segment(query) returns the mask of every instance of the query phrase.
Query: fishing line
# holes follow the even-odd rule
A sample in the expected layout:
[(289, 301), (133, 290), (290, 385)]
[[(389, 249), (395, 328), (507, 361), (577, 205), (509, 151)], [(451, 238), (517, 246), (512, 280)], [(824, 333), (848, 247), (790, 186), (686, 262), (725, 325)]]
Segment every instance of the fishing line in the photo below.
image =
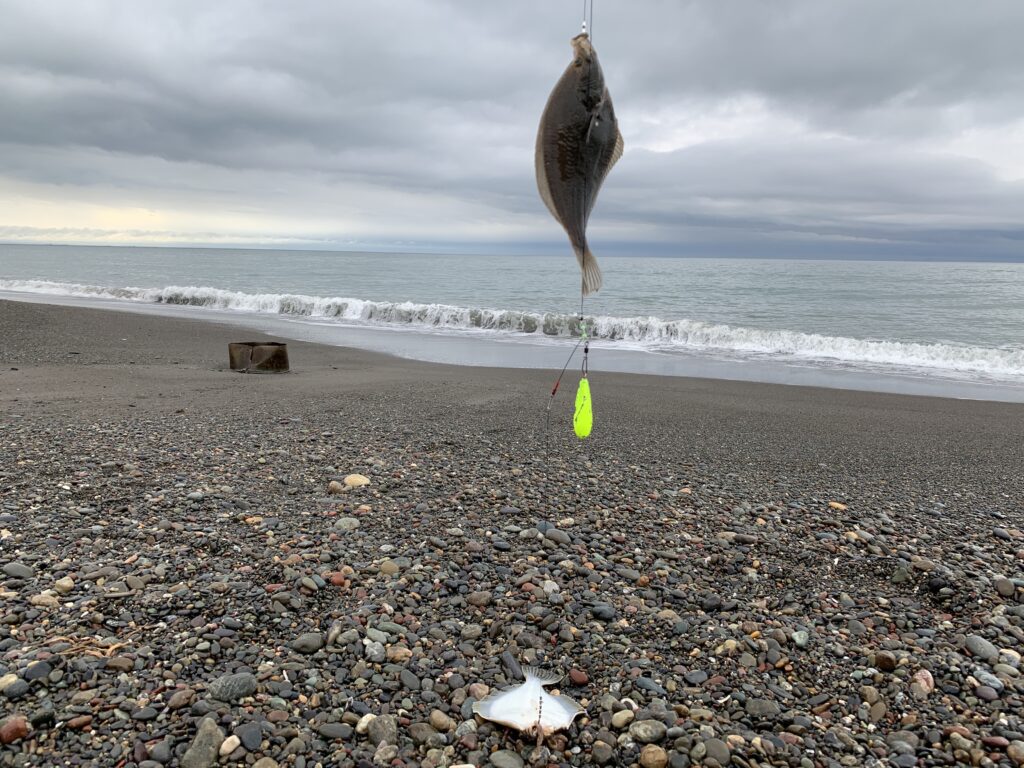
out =
[(581, 288), (581, 297), (579, 315), (579, 323), (580, 335), (579, 339), (572, 349), (555, 382), (550, 394), (546, 409), (545, 429), (550, 430), (550, 418), (551, 408), (563, 377), (578, 349), (582, 345), (584, 349), (581, 370), (583, 378), (587, 376), (589, 369), (588, 357), (589, 353), (589, 337), (587, 333), (584, 311), (584, 295)]
[[(576, 352), (585, 339), (585, 335), (581, 335), (580, 339), (577, 341), (559, 374), (551, 391), (546, 410), (546, 429), (550, 429), (550, 418), (551, 408), (560, 385), (563, 376)], [(582, 297), (581, 299), (581, 322), (582, 320)]]
[(589, 25), (588, 22), (588, 0), (583, 0), (583, 10), (581, 30), (583, 34), (587, 34), (590, 29), (589, 37), (593, 41), (593, 0), (589, 0)]
[(588, 370), (589, 339), (587, 332), (584, 316), (584, 293), (581, 285), (581, 298), (579, 315), (581, 340), (584, 346), (583, 354), (582, 371), (584, 378), (587, 374)]

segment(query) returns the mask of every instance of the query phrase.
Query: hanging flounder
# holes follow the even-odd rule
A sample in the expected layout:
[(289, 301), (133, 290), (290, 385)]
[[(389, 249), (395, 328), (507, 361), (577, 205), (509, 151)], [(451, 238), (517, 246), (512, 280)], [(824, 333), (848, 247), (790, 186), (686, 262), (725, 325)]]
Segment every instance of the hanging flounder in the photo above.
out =
[(582, 271), (582, 291), (586, 295), (601, 289), (602, 273), (587, 244), (586, 227), (601, 184), (623, 152), (623, 140), (618, 128), (613, 107), (596, 54), (587, 34), (583, 33), (572, 39), (574, 59), (553, 89), (541, 118), (536, 145), (535, 164), (539, 192), (550, 212), (566, 230)]
[(522, 667), (525, 681), (520, 685), (502, 690), (474, 703), (473, 712), (484, 718), (537, 736), (539, 742), (549, 734), (568, 727), (584, 709), (574, 700), (566, 696), (549, 694), (543, 688), (559, 681), (561, 676), (545, 672), (532, 667)]

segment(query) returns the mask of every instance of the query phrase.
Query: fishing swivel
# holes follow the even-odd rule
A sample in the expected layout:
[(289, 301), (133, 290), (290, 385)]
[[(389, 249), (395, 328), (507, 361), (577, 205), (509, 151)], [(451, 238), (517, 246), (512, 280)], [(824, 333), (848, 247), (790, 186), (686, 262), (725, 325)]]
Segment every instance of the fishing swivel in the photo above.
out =
[(588, 373), (589, 338), (587, 337), (585, 320), (582, 314), (579, 318), (580, 323), (581, 337), (583, 344), (582, 374), (585, 378)]

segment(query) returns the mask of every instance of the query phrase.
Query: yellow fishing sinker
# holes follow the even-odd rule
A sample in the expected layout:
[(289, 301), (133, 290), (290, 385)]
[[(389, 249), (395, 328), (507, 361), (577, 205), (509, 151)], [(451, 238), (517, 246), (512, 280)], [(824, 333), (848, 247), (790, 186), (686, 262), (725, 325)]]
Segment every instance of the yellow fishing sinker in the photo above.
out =
[(580, 439), (584, 439), (590, 435), (593, 424), (592, 399), (588, 379), (584, 376), (580, 381), (576, 396), (573, 423), (575, 433)]

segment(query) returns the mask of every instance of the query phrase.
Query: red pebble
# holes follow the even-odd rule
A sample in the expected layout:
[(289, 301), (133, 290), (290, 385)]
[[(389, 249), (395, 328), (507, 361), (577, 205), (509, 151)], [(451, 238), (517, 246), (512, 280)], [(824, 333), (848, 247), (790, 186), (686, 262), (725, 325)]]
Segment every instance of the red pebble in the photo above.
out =
[(91, 715), (81, 715), (68, 720), (66, 724), (67, 728), (75, 730), (82, 730), (91, 725), (93, 718)]
[(574, 685), (579, 686), (586, 685), (589, 681), (589, 677), (586, 672), (577, 668), (570, 669), (569, 675), (570, 679)]
[(25, 717), (18, 715), (13, 715), (0, 722), (0, 743), (5, 744), (9, 744), (14, 742), (27, 736), (29, 729), (28, 722)]

